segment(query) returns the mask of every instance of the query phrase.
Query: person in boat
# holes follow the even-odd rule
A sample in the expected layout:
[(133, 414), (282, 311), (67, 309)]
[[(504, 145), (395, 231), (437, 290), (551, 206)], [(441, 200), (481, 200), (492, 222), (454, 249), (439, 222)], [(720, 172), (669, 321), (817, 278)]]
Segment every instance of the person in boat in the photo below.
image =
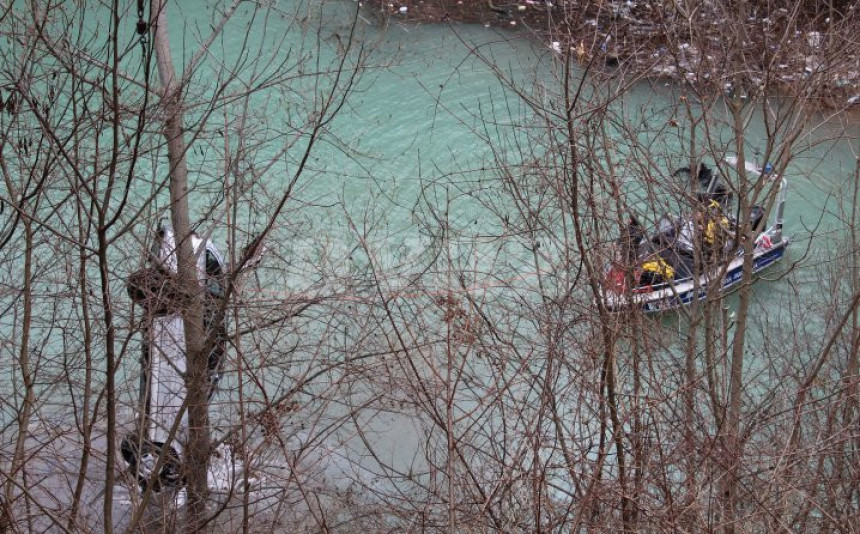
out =
[(730, 242), (731, 226), (729, 220), (724, 214), (721, 205), (715, 200), (710, 200), (707, 208), (704, 214), (704, 218), (702, 230), (702, 239), (705, 253), (707, 258), (712, 258), (725, 248)]
[(611, 268), (607, 273), (606, 283), (616, 291), (623, 291), (625, 287), (636, 287), (641, 270), (640, 250), (648, 243), (645, 230), (634, 215), (630, 214), (627, 219), (627, 223), (621, 229), (617, 244), (617, 252)]
[(670, 282), (674, 280), (675, 271), (668, 262), (663, 259), (659, 254), (651, 254), (641, 266), (641, 272), (639, 278), (639, 287), (656, 286)]
[(619, 241), (620, 248), (622, 252), (622, 258), (628, 265), (632, 265), (639, 256), (639, 247), (645, 238), (645, 231), (635, 216), (631, 214), (628, 219), (627, 225), (622, 231)]

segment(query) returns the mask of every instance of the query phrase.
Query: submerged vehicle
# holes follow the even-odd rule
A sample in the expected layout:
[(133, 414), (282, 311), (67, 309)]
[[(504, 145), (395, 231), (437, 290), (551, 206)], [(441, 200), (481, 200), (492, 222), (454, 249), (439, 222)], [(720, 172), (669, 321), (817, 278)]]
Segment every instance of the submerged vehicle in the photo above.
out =
[[(610, 311), (637, 309), (647, 312), (656, 312), (676, 309), (707, 296), (709, 287), (719, 283), (721, 294), (740, 281), (743, 275), (744, 249), (735, 239), (753, 238), (752, 272), (756, 274), (784, 257), (789, 240), (783, 233), (783, 218), (787, 181), (771, 172), (769, 164), (764, 169), (751, 162), (744, 162), (745, 171), (779, 183), (773, 223), (768, 227), (767, 208), (753, 206), (750, 213), (750, 233), (738, 232), (737, 221), (730, 216), (731, 195), (721, 178), (702, 165), (698, 173), (702, 189), (692, 213), (673, 219), (664, 215), (652, 235), (647, 235), (632, 217), (614, 257), (605, 270), (601, 288), (603, 305)], [(729, 156), (724, 161), (737, 168), (738, 158)]]
[[(187, 438), (188, 417), (183, 408), (186, 397), (185, 379), (186, 353), (184, 322), (181, 313), (181, 300), (174, 281), (177, 270), (176, 242), (172, 228), (162, 226), (158, 230), (144, 268), (132, 274), (128, 284), (128, 292), (134, 302), (141, 305), (144, 311), (144, 338), (141, 362), (139, 405), (136, 420), (136, 432), (122, 440), (120, 448), (122, 456), (143, 490), (151, 483), (154, 491), (182, 485), (182, 445)], [(220, 368), (226, 345), (226, 330), (223, 318), (216, 324), (217, 311), (224, 297), (225, 269), (224, 259), (212, 242), (194, 235), (191, 240), (197, 257), (198, 280), (205, 291), (204, 327), (214, 341), (209, 357), (210, 399), (220, 378)]]

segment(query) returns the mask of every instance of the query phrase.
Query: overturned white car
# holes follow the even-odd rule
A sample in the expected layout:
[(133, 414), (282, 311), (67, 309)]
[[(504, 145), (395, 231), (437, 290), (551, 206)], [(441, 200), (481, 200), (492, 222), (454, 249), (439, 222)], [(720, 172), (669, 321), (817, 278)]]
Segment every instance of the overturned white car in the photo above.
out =
[[(154, 491), (183, 485), (182, 464), (182, 445), (187, 438), (188, 418), (184, 406), (186, 398), (185, 376), (186, 368), (186, 346), (180, 294), (174, 281), (177, 270), (176, 241), (171, 227), (159, 227), (144, 268), (130, 275), (128, 292), (134, 302), (143, 306), (145, 317), (143, 325), (144, 340), (141, 361), (139, 403), (135, 433), (126, 437), (121, 444), (121, 454), (143, 490), (151, 483)], [(204, 329), (214, 340), (209, 356), (210, 398), (220, 378), (220, 368), (225, 350), (226, 332), (224, 321), (216, 319), (224, 295), (226, 274), (224, 259), (212, 242), (194, 235), (192, 239), (197, 261), (198, 280), (205, 291)]]

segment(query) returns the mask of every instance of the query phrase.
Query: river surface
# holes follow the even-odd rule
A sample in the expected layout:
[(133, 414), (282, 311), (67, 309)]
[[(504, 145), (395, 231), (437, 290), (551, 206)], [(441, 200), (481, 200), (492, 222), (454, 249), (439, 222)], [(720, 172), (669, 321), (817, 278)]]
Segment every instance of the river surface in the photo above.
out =
[[(306, 292), (311, 296), (355, 290), (346, 283), (317, 279), (323, 272), (342, 279), (376, 261), (379, 267), (397, 266), (398, 274), (385, 285), (393, 293), (410, 278), (409, 265), (418, 264), (445, 220), (476, 263), (510, 245), (512, 255), (522, 254), (522, 248), (493, 238), (491, 247), (484, 248), (485, 236), (497, 236), (501, 221), (473, 199), (494, 197), (504, 204), (489, 140), (516, 137), (513, 124), (527, 119), (530, 111), (499, 80), (498, 73), (472, 53), (478, 46), (505, 75), (531, 89), (540, 84), (552, 85), (558, 59), (547, 46), (530, 38), (527, 33), (490, 27), (402, 24), (391, 18), (387, 26), (366, 10), (359, 13), (355, 43), (368, 47), (367, 64), (346, 104), (331, 123), (324, 142), (315, 149), (279, 223), (278, 235), (285, 240), (272, 248), (287, 261), (287, 273), (262, 274), (269, 297)], [(785, 279), (758, 284), (756, 298), (803, 302), (804, 296), (817, 294), (817, 259), (831, 256), (841, 234), (838, 222), (860, 149), (857, 125), (817, 118), (820, 123), (811, 136), (798, 144), (805, 149), (786, 171), (789, 182), (785, 232), (794, 239), (789, 258), (801, 262)], [(275, 70), (286, 54), (303, 54), (311, 61), (330, 62), (348, 42), (356, 4), (346, 1), (326, 4), (321, 18), (310, 9), (300, 21), (274, 12), (264, 19), (243, 4), (236, 19), (210, 48), (215, 63), (241, 60), (243, 46), (273, 60), (257, 74)], [(662, 127), (677, 99), (678, 88), (663, 82), (641, 82), (623, 98), (630, 120), (657, 123), (661, 132), (654, 141), (668, 170), (684, 161), (669, 161), (682, 142)], [(375, 444), (396, 463), (408, 466), (421, 444), (420, 423), (401, 415), (377, 414), (372, 425)], [(297, 111), (316, 89), (310, 81), (298, 77), (294, 94), (264, 91), (252, 99), (252, 112), (260, 114), (260, 126), (275, 126)], [(179, 68), (196, 52), (196, 28), (205, 28), (209, 17), (204, 2), (182, 2), (182, 13), (170, 13), (173, 52)], [(254, 153), (252, 163), (278, 162), (266, 175), (260, 198), (278, 192), (295, 170), (299, 158), (294, 154), (276, 158), (277, 147), (265, 145)], [(198, 141), (191, 149), (191, 170), (206, 178), (220, 173), (206, 151), (219, 140)], [(211, 198), (203, 182), (196, 184), (202, 193), (192, 197), (195, 220), (205, 220)], [(750, 154), (763, 145), (763, 125), (755, 117), (746, 131)], [(502, 276), (523, 276), (526, 261), (511, 261)], [(445, 289), (446, 278), (443, 273), (425, 279), (423, 287)], [(238, 219), (259, 227), (265, 217), (250, 210)], [(133, 357), (128, 357), (122, 373), (130, 378), (135, 374)], [(192, 90), (208, 91), (212, 88), (201, 80)], [(306, 39), (319, 39), (319, 47), (299, 44)], [(633, 208), (647, 212), (649, 206), (632, 201)], [(293, 2), (282, 2), (285, 14), (292, 11)], [(223, 229), (215, 228), (215, 242), (224, 237)], [(137, 392), (129, 392), (125, 401), (131, 403)], [(122, 273), (117, 272), (117, 286), (122, 287)], [(235, 115), (211, 120), (234, 121)], [(359, 296), (339, 293), (343, 300)], [(516, 283), (531, 284), (525, 276)]]
[[(330, 126), (327, 141), (317, 146), (291, 200), (291, 206), (308, 206), (286, 224), (304, 226), (291, 246), (353, 248), (358, 225), (373, 222), (375, 252), (399, 258), (420, 253), (427, 244), (427, 227), (439, 222), (428, 220), (428, 206), (452, 205), (445, 212), (457, 235), (467, 238), (498, 234), (499, 223), (469, 197), (492, 195), (498, 175), (488, 139), (510, 139), (517, 124), (527, 120), (531, 112), (500, 82), (498, 73), (472, 53), (479, 49), (502, 74), (536, 94), (536, 86), (545, 85), (550, 93), (557, 91), (558, 57), (524, 31), (470, 25), (456, 26), (399, 23), (393, 16), (385, 26), (367, 7), (359, 11), (356, 42), (370, 50), (366, 65), (347, 103)], [(846, 125), (840, 119), (811, 118), (810, 135), (796, 143), (799, 149), (786, 173), (790, 181), (786, 221), (787, 233), (803, 244), (813, 226), (833, 227), (834, 198), (851, 194), (842, 188), (851, 183), (858, 146), (858, 124)], [(311, 9), (299, 23), (288, 15), (263, 17), (241, 12), (212, 50), (223, 55), (228, 66), (243, 46), (276, 62), (297, 51), (324, 64), (347, 44), (356, 5), (352, 2), (327, 3), (320, 17)], [(654, 147), (654, 156), (668, 172), (686, 163), (678, 154), (685, 135), (666, 127), (678, 102), (679, 88), (661, 81), (639, 83), (623, 98), (624, 118), (645, 128), (640, 137)], [(171, 15), (174, 54), (180, 64), (194, 53), (195, 28), (208, 19), (209, 13), (193, 3), (184, 3), (182, 16)], [(312, 89), (299, 79), (294, 96), (264, 92), (254, 100), (273, 125)], [(748, 159), (764, 148), (764, 125), (754, 116), (746, 131)], [(204, 174), (216, 173), (203, 145), (190, 158)], [(266, 173), (272, 184), (285, 180), (295, 168), (288, 163)], [(645, 214), (651, 209), (633, 193), (628, 200), (633, 208)], [(255, 163), (266, 162), (276, 145), (256, 152)], [(197, 197), (200, 219), (205, 218), (208, 196)], [(319, 38), (320, 49), (300, 43), (309, 36)], [(826, 239), (811, 244), (812, 249), (827, 247)], [(284, 13), (291, 13), (293, 2), (284, 2)], [(182, 49), (179, 35), (185, 35), (186, 49)], [(637, 189), (635, 177), (629, 188)]]
[[(375, 46), (368, 63), (377, 65), (363, 74), (357, 90), (332, 126), (342, 144), (324, 144), (312, 159), (310, 179), (303, 179), (295, 202), (315, 208), (300, 215), (314, 237), (299, 237), (294, 246), (320, 249), (307, 257), (323, 258), (332, 251), (353, 251), (361, 223), (370, 221), (369, 244), (380, 264), (407, 265), (410, 258), (419, 257), (431, 241), (430, 206), (447, 216), (459, 239), (476, 247), (464, 247), (480, 258), (482, 237), (498, 234), (499, 220), (471, 199), (473, 192), (484, 198), (495, 191), (504, 206), (492, 151), (485, 138), (514, 136), (512, 125), (526, 120), (530, 113), (511, 90), (504, 87), (497, 73), (472, 53), (478, 47), (507, 76), (531, 90), (542, 83), (552, 88), (559, 61), (549, 48), (524, 33), (477, 26), (402, 24), (392, 19), (384, 29), (371, 13), (360, 13), (362, 40)], [(785, 173), (790, 181), (784, 231), (794, 240), (789, 259), (800, 263), (786, 278), (760, 282), (755, 297), (775, 314), (787, 303), (818, 296), (819, 261), (830, 256), (842, 234), (839, 211), (850, 191), (858, 150), (858, 126), (822, 116), (812, 117), (811, 134), (798, 143), (799, 153)], [(638, 83), (622, 100), (630, 121), (650, 125), (656, 132), (652, 141), (666, 171), (684, 164), (683, 158), (673, 159), (684, 139), (665, 126), (678, 100), (679, 87), (660, 81)], [(402, 465), (409, 465), (422, 437), (407, 417), (380, 414), (373, 425), (380, 448)], [(344, 42), (354, 3), (329, 4), (318, 33), (323, 41), (338, 47)], [(764, 145), (765, 132), (760, 116), (754, 115), (746, 131), (746, 150), (751, 160)], [(528, 263), (513, 261), (508, 277), (527, 275)], [(635, 199), (636, 179), (629, 199), (633, 208), (649, 214), (649, 206)], [(425, 280), (425, 285), (445, 288), (444, 275)], [(287, 276), (287, 285), (306, 286), (300, 276)], [(393, 292), (403, 280), (393, 280), (390, 287)], [(518, 280), (525, 285), (534, 282), (526, 277)], [(766, 333), (751, 332), (753, 339)], [(757, 352), (751, 348), (754, 366)], [(241, 30), (233, 38), (242, 39)]]

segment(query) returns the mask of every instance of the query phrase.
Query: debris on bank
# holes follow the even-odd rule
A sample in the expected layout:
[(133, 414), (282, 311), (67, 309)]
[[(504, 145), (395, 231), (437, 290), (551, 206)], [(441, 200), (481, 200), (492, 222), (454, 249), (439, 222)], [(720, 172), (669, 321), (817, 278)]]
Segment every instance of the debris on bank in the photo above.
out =
[[(690, 14), (645, 0), (518, 0), (367, 0), (367, 7), (386, 19), (417, 23), (469, 23), (498, 28), (526, 29), (547, 42), (549, 48), (559, 54), (569, 50), (581, 62), (695, 85), (718, 84), (728, 93), (746, 97), (770, 87), (782, 93), (816, 99), (822, 107), (835, 108), (860, 107), (860, 50), (850, 38), (860, 27), (860, 17), (855, 17), (855, 6), (846, 7), (845, 13), (832, 11), (796, 13), (774, 2), (770, 8), (751, 6), (745, 21), (728, 16), (724, 2), (704, 1)], [(695, 27), (694, 35), (686, 29)]]

